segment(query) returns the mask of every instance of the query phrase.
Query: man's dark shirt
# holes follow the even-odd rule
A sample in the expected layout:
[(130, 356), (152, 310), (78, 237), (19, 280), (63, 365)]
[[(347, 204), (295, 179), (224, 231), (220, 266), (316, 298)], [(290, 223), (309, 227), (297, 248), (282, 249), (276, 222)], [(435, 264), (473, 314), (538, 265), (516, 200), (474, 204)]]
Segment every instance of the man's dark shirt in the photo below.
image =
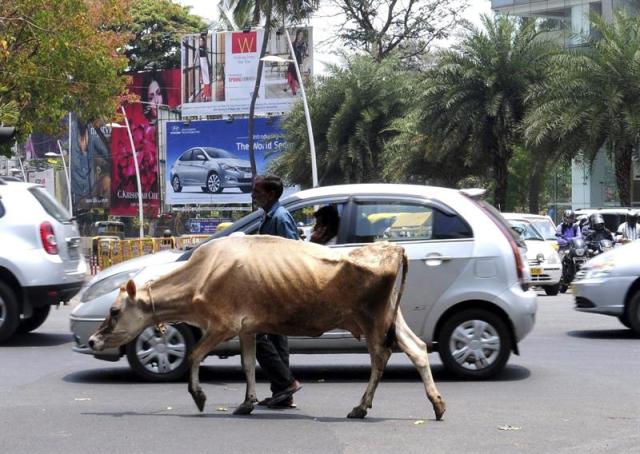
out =
[(285, 238), (299, 240), (299, 235), (294, 220), (290, 213), (277, 201), (276, 201), (269, 211), (265, 213), (258, 233), (279, 236)]

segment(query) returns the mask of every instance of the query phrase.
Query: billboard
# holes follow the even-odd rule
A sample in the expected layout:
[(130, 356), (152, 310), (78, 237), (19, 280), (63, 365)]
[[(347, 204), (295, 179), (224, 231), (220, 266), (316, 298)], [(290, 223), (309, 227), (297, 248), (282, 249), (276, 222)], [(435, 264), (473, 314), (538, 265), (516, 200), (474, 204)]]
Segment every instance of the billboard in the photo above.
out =
[[(258, 29), (250, 31), (207, 33), (184, 36), (181, 41), (182, 100), (182, 116), (247, 114), (255, 84), (260, 52), (264, 37), (264, 29)], [(295, 101), (301, 97), (298, 80), (285, 34), (274, 29), (271, 34), (267, 46), (267, 55), (281, 57), (281, 61), (264, 61), (262, 76), (255, 111), (257, 113), (271, 113), (288, 112)], [(289, 29), (295, 56), (305, 83), (310, 81), (313, 71), (312, 27), (296, 27)]]
[[(158, 216), (160, 209), (158, 170), (158, 153), (157, 134), (158, 110), (164, 106), (174, 107), (180, 103), (180, 71), (176, 69), (157, 72), (136, 73), (132, 77), (132, 83), (129, 89), (130, 93), (137, 94), (142, 102), (127, 104), (125, 108), (137, 156), (140, 175), (144, 213), (148, 216)], [(111, 151), (112, 157), (110, 193), (111, 205), (110, 214), (114, 216), (138, 216), (138, 194), (135, 167), (127, 128), (114, 128), (112, 132)]]
[[(166, 204), (210, 204), (251, 203), (252, 178), (247, 134), (248, 119), (236, 119), (232, 121), (214, 120), (183, 122), (167, 122), (166, 198)], [(265, 173), (267, 163), (286, 146), (279, 128), (279, 118), (256, 118), (254, 125), (254, 145), (257, 173)], [(294, 189), (285, 189), (288, 193)]]

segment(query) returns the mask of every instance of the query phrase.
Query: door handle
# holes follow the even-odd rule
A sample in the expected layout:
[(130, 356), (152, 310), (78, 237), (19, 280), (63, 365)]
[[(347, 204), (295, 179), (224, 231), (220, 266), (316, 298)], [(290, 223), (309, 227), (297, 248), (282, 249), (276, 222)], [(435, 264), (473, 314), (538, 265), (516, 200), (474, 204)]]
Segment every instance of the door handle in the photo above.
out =
[(427, 254), (423, 259), (426, 265), (433, 266), (438, 265), (443, 262), (447, 262), (452, 260), (454, 258), (449, 256), (444, 256), (437, 253)]

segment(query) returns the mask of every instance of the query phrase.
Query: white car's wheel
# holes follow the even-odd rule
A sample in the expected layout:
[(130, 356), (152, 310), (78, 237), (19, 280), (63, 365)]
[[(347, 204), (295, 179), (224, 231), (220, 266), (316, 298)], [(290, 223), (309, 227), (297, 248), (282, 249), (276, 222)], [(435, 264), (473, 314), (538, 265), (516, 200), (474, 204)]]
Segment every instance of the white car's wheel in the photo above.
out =
[(636, 293), (632, 296), (630, 301), (626, 308), (625, 315), (627, 320), (629, 324), (628, 326), (638, 335), (640, 335), (640, 291), (636, 291)]
[(472, 379), (486, 379), (495, 375), (503, 369), (510, 355), (511, 349), (510, 335), (507, 326), (501, 318), (493, 313), (482, 309), (467, 309), (452, 315), (443, 325), (439, 337), (439, 354), (445, 367), (458, 377)]
[(211, 172), (207, 177), (206, 186), (208, 192), (213, 193), (220, 193), (222, 190), (222, 182), (219, 175), (215, 172)]
[(0, 342), (7, 340), (15, 333), (19, 325), (20, 317), (18, 303), (14, 293), (11, 288), (2, 282), (0, 282)]
[(194, 338), (190, 328), (186, 325), (166, 325), (167, 331), (163, 334), (154, 327), (148, 327), (135, 339), (126, 346), (126, 354), (128, 362), (135, 373), (144, 379), (150, 381), (174, 381), (183, 377), (189, 369), (189, 355), (193, 349), (194, 343)]
[(174, 192), (178, 193), (181, 192), (182, 188), (180, 180), (178, 176), (179, 175), (174, 175), (172, 179), (172, 187), (174, 191)]

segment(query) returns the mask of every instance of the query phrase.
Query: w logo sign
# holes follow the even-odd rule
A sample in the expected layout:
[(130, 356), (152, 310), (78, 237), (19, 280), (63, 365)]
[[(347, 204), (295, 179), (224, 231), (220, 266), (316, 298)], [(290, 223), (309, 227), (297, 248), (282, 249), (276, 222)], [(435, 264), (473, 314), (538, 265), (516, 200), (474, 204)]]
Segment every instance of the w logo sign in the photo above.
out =
[(232, 53), (255, 53), (257, 46), (257, 32), (241, 32), (237, 33), (232, 33)]

